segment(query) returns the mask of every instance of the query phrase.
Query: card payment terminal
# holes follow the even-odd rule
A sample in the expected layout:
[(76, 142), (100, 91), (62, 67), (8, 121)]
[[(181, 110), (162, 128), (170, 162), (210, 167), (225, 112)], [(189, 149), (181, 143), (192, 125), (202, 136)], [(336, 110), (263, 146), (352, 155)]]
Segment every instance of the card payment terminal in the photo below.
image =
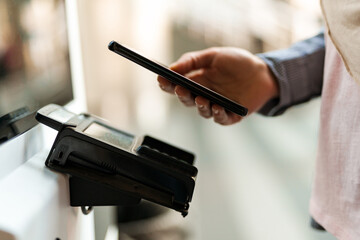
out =
[(58, 131), (57, 136), (46, 161), (46, 166), (56, 171), (68, 174), (70, 178), (70, 206), (87, 206), (122, 205), (138, 203), (142, 198), (181, 212), (183, 216), (187, 215), (194, 189), (197, 172), (197, 168), (193, 166), (195, 155), (149, 136), (138, 137), (112, 127), (102, 119), (88, 114), (74, 114), (55, 104), (50, 104), (40, 109), (35, 116), (38, 121)]

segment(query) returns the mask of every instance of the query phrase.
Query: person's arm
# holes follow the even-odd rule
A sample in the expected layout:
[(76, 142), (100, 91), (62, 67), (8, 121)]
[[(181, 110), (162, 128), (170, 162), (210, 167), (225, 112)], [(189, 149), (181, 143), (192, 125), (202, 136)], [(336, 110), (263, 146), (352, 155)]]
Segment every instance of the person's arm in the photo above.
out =
[(272, 72), (279, 86), (279, 97), (268, 101), (258, 112), (264, 115), (273, 116), (282, 114), (286, 109), (294, 105), (302, 103), (321, 94), (323, 79), (323, 73), (325, 53), (325, 44), (323, 31), (317, 35), (309, 39), (296, 43), (287, 49), (260, 54), (256, 55), (264, 60)]
[[(219, 93), (247, 107), (250, 115), (253, 112), (259, 112), (265, 115), (279, 115), (291, 106), (308, 100), (312, 97), (321, 94), (324, 59), (324, 39), (322, 33), (315, 37), (295, 44), (288, 49), (261, 54), (256, 56), (243, 49), (237, 48), (211, 48), (200, 51), (186, 53), (171, 66), (173, 70), (188, 77), (194, 81)], [(180, 86), (176, 86), (159, 75), (158, 79), (160, 87), (167, 92), (176, 94), (181, 102), (187, 106), (195, 106), (198, 110), (199, 115), (205, 118), (213, 118), (215, 122), (224, 125), (234, 124), (242, 119), (239, 115), (232, 113), (200, 96), (193, 96), (190, 91)]]

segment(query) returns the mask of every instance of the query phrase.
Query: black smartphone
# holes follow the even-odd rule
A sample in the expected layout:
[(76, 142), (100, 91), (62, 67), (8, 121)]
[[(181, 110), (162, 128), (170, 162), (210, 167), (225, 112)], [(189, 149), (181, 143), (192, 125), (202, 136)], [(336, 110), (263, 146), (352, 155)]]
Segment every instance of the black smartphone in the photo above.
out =
[(108, 46), (109, 50), (110, 50), (132, 61), (153, 72), (167, 79), (174, 84), (179, 85), (189, 90), (196, 96), (201, 96), (207, 98), (211, 102), (219, 105), (225, 108), (225, 109), (241, 116), (246, 116), (248, 111), (247, 108), (229, 99), (218, 93), (199, 84), (168, 68), (163, 65), (153, 61), (134, 51), (125, 46), (120, 44), (115, 41), (111, 41)]

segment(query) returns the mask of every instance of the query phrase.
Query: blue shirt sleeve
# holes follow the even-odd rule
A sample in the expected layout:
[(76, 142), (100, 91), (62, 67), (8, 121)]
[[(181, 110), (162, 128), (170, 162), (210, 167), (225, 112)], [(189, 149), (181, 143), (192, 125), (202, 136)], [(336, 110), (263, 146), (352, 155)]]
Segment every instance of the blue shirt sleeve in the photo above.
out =
[(321, 95), (323, 79), (323, 72), (325, 56), (325, 48), (324, 33), (320, 32), (319, 34), (309, 39), (296, 43), (287, 49), (274, 51), (261, 54), (257, 54), (257, 56), (264, 60), (269, 67), (278, 82), (280, 93), (279, 98), (271, 100), (264, 105), (258, 112), (264, 115), (271, 116), (281, 115), (286, 109), (294, 105), (302, 103), (309, 100), (314, 97)]

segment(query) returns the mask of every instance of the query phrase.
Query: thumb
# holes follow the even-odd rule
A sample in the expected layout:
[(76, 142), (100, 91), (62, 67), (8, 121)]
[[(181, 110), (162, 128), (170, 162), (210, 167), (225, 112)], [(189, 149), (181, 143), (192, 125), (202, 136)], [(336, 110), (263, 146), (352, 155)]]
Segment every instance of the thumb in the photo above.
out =
[(212, 63), (214, 58), (218, 51), (216, 48), (208, 48), (210, 49), (200, 50), (202, 51), (189, 52), (181, 56), (175, 63), (171, 64), (170, 69), (179, 73), (183, 75), (195, 70), (210, 67)]

